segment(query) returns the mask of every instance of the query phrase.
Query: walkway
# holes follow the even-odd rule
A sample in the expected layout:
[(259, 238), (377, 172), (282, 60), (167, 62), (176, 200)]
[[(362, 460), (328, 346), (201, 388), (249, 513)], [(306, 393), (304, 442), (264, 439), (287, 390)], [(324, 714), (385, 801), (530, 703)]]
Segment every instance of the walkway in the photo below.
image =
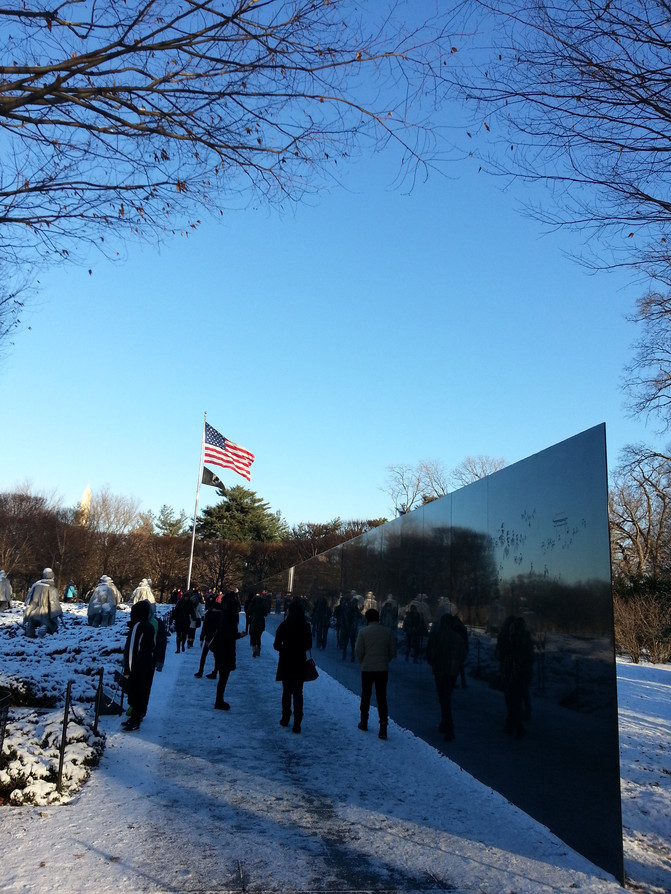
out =
[(230, 712), (213, 711), (215, 681), (195, 678), (200, 648), (175, 656), (173, 636), (164, 672), (156, 676), (147, 719), (138, 733), (119, 733), (119, 717), (100, 719), (109, 741), (101, 764), (76, 800), (64, 807), (15, 809), (1, 818), (0, 831), (9, 846), (25, 847), (26, 860), (18, 874), (1, 880), (0, 890), (9, 894), (50, 891), (60, 894), (127, 894), (281, 892), (408, 894), (452, 892), (552, 892), (578, 887), (584, 892), (617, 892), (619, 887), (599, 879), (590, 865), (543, 829), (412, 735), (392, 724), (388, 742), (357, 730), (358, 698), (326, 676), (306, 686), (305, 728), (299, 736), (279, 726), (280, 685), (274, 682), (276, 656), (266, 633), (261, 658), (253, 661), (247, 638), (238, 643), (238, 670), (232, 674), (226, 696)]

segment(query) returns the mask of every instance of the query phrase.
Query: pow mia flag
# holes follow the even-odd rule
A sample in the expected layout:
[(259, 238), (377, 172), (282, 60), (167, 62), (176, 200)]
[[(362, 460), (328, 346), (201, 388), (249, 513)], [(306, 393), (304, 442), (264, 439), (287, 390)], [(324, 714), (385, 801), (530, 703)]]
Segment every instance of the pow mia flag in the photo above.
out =
[(202, 479), (202, 483), (208, 485), (219, 488), (223, 491), (225, 491), (224, 485), (220, 478), (209, 469), (203, 465)]

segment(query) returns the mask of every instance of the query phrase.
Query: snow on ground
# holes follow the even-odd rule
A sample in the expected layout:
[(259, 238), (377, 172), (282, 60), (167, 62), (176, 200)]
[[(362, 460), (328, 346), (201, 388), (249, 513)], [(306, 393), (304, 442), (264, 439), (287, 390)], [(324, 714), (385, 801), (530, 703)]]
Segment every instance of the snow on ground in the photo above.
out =
[[(0, 686), (52, 704), (44, 709), (11, 708), (2, 760), (25, 761), (28, 784), (35, 773), (34, 804), (0, 807), (3, 847), (0, 880), (1, 892), (121, 894), (128, 892), (353, 892), (478, 892), (496, 894), (567, 891), (616, 892), (617, 883), (538, 824), (415, 736), (392, 723), (388, 742), (358, 730), (358, 697), (324, 674), (305, 687), (305, 716), (301, 735), (279, 726), (280, 684), (275, 683), (276, 654), (266, 633), (261, 658), (253, 660), (247, 639), (238, 644), (238, 666), (226, 689), (231, 712), (213, 710), (215, 681), (194, 678), (200, 646), (177, 655), (171, 638), (164, 672), (156, 675), (147, 717), (138, 733), (121, 733), (119, 716), (99, 718), (106, 749), (97, 768), (95, 748), (102, 741), (91, 730), (97, 668), (104, 667), (106, 680), (120, 663), (128, 613), (119, 612), (114, 628), (93, 630), (87, 626), (85, 606), (64, 606), (66, 622), (57, 635), (30, 641), (21, 635), (21, 607), (17, 602), (12, 612), (0, 615)], [(655, 894), (671, 891), (671, 668), (618, 663), (625, 863), (628, 889)], [(63, 793), (55, 793), (53, 741), (68, 679), (73, 679), (74, 716), (68, 727), (76, 736), (66, 752)]]

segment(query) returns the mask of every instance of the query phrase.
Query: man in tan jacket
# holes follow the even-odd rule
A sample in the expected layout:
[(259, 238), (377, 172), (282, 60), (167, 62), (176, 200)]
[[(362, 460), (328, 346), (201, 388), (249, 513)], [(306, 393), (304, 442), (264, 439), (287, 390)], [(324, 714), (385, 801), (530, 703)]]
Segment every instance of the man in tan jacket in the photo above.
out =
[(380, 617), (377, 609), (369, 609), (365, 614), (366, 626), (360, 630), (356, 641), (355, 654), (361, 666), (362, 686), (360, 707), (361, 717), (358, 727), (365, 732), (368, 728), (368, 718), (373, 685), (375, 689), (380, 725), (379, 738), (387, 739), (388, 712), (387, 697), (388, 668), (390, 660), (396, 655), (396, 641), (395, 632), (380, 624)]

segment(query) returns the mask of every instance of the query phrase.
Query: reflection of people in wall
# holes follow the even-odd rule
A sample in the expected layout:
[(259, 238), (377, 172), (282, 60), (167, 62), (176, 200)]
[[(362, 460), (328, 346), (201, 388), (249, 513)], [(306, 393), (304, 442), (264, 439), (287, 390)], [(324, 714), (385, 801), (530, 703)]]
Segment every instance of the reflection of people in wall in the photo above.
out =
[(342, 625), (341, 636), (342, 658), (346, 659), (348, 645), (350, 646), (351, 658), (352, 663), (355, 659), (355, 646), (357, 637), (360, 629), (364, 623), (364, 619), (361, 613), (358, 600), (353, 595), (344, 604), (340, 620)]
[(516, 739), (521, 739), (525, 733), (523, 722), (524, 715), (529, 716), (530, 710), (529, 689), (533, 668), (533, 644), (524, 619), (520, 617), (509, 616), (504, 622), (497, 640), (496, 654), (500, 663), (502, 683), (506, 704), (506, 712), (505, 732), (513, 734)]
[(414, 603), (412, 603), (403, 621), (403, 629), (406, 639), (406, 661), (408, 661), (411, 651), (414, 663), (418, 663), (423, 636), (426, 631), (423, 618)]
[(467, 657), (469, 642), (468, 631), (465, 625), (457, 615), (453, 616), (454, 627), (461, 636), (464, 642), (465, 648), (465, 655), (460, 667), (459, 672), (460, 680), (462, 689), (466, 689), (467, 685), (465, 671), (466, 657)]
[(381, 608), (381, 616), (380, 621), (382, 625), (393, 631), (395, 637), (398, 626), (398, 603), (393, 598), (390, 593)]
[(432, 667), (441, 710), (441, 719), (439, 728), (448, 742), (455, 738), (451, 701), (456, 682), (465, 660), (467, 649), (459, 625), (464, 626), (457, 618), (446, 612), (440, 619), (439, 623), (432, 628), (427, 645), (427, 661)]
[(315, 601), (311, 617), (313, 638), (316, 640), (316, 648), (321, 649), (326, 649), (328, 632), (331, 615), (331, 610), (324, 595), (320, 595)]

